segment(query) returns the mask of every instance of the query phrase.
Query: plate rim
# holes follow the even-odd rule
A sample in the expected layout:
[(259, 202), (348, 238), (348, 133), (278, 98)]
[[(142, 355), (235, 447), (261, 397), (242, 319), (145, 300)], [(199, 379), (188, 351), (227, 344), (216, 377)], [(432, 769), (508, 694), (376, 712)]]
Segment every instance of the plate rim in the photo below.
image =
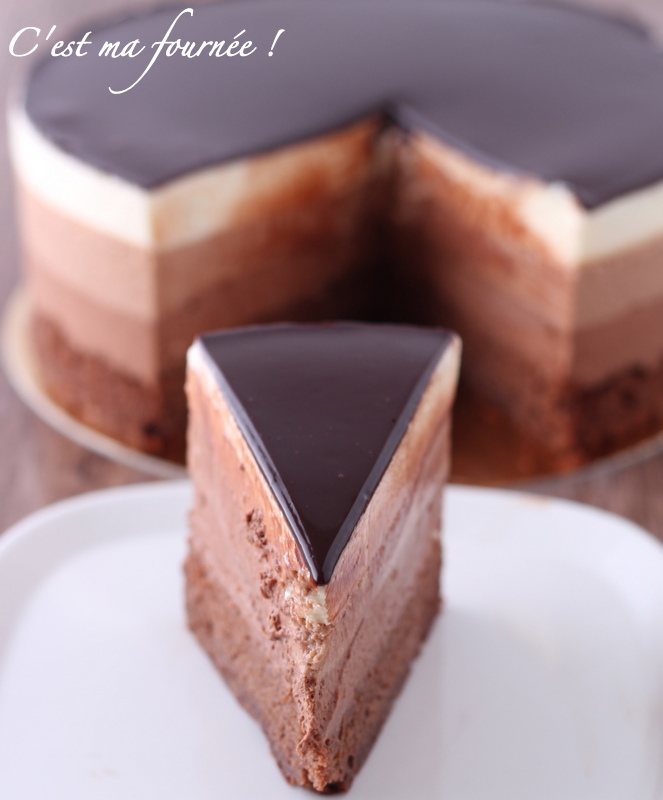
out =
[(173, 493), (191, 493), (192, 485), (190, 478), (179, 478), (156, 481), (144, 481), (123, 485), (90, 490), (55, 501), (33, 511), (10, 525), (0, 533), (0, 560), (5, 556), (5, 552), (18, 541), (30, 535), (32, 531), (69, 515), (73, 516), (104, 505), (135, 501), (135, 497)]
[[(61, 499), (33, 511), (0, 532), (0, 560), (5, 556), (5, 552), (21, 539), (30, 535), (32, 531), (57, 520), (93, 510), (98, 506), (132, 503), (142, 497), (153, 503), (162, 495), (180, 495), (191, 500), (193, 489), (192, 479), (184, 478), (140, 482), (91, 490)], [(447, 483), (444, 490), (443, 515), (446, 521), (449, 508), (449, 495), (452, 503), (466, 501), (475, 496), (501, 500), (508, 499), (509, 504), (523, 503), (533, 506), (558, 508), (605, 520), (606, 526), (616, 530), (621, 527), (624, 535), (638, 541), (638, 546), (644, 546), (661, 558), (663, 567), (663, 543), (652, 533), (634, 521), (617, 513), (581, 501), (509, 488), (479, 486)], [(573, 535), (577, 538), (584, 536), (584, 531)], [(446, 524), (443, 524), (442, 536), (444, 541)], [(538, 535), (537, 531), (531, 531), (533, 539)]]

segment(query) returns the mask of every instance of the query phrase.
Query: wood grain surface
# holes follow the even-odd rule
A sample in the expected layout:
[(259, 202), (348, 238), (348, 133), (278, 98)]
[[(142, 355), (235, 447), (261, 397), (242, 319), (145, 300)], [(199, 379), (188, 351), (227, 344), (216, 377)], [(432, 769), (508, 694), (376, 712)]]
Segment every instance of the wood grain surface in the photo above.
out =
[[(0, 531), (29, 512), (58, 499), (95, 489), (145, 480), (149, 477), (84, 450), (48, 428), (23, 406), (8, 384), (4, 374), (0, 371)], [(663, 454), (640, 465), (597, 476), (572, 479), (546, 489), (547, 493), (595, 505), (621, 514), (639, 523), (663, 541)], [(30, 58), (18, 59), (9, 56), (8, 45), (14, 33), (24, 26), (36, 26), (48, 29), (55, 23), (62, 30), (91, 18), (152, 6), (156, 3), (131, 0), (0, 0), (0, 91), (5, 102), (11, 86), (15, 85)], [(4, 126), (0, 130), (0, 307), (4, 304), (19, 277), (19, 261), (11, 179)], [(607, 8), (648, 21), (663, 39), (663, 0), (586, 0), (588, 5)], [(200, 5), (194, 0), (190, 0), (190, 5)]]

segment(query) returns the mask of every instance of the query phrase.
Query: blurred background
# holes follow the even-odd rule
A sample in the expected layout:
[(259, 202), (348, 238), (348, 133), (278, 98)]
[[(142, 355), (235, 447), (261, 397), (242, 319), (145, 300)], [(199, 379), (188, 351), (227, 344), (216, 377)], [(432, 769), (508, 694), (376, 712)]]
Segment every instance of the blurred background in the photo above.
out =
[[(97, 488), (150, 479), (147, 476), (87, 451), (51, 430), (26, 409), (7, 383), (4, 373), (0, 372), (0, 531), (29, 512), (60, 498)], [(663, 458), (662, 454), (637, 465), (569, 478), (536, 487), (540, 491), (593, 504), (629, 517), (663, 540)], [(12, 37), (22, 27), (34, 26), (46, 29), (57, 23), (61, 39), (69, 27), (82, 25), (86, 20), (161, 5), (153, 0), (2, 0), (0, 7), (0, 91), (4, 108), (11, 90), (32, 60), (11, 57), (7, 48)], [(0, 310), (4, 305), (19, 277), (19, 264), (11, 178), (4, 125), (0, 130)], [(663, 0), (582, 0), (584, 5), (605, 9), (641, 20), (652, 28), (663, 45)], [(201, 5), (200, 0), (191, 0), (187, 5)]]

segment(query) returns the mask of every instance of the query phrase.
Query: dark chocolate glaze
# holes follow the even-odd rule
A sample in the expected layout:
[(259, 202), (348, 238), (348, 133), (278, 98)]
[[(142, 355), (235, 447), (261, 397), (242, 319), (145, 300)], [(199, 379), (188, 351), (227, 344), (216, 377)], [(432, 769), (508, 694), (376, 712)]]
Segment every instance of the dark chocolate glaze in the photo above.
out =
[(450, 332), (401, 326), (331, 323), (318, 325), (276, 325), (227, 331), (203, 336), (200, 340), (225, 396), (292, 529), (315, 583), (327, 584), (340, 555), (375, 490), (405, 432), (437, 362), (453, 338)]
[[(95, 166), (148, 189), (207, 165), (279, 147), (336, 129), (376, 111), (386, 111), (405, 128), (423, 129), (495, 166), (567, 184), (589, 208), (663, 178), (663, 52), (637, 26), (564, 6), (458, 2), (347, 0), (272, 0), (196, 7), (193, 16), (181, 17), (171, 38), (196, 41), (231, 39), (243, 29), (259, 50), (247, 58), (160, 56), (146, 78), (126, 94), (110, 94), (133, 84), (152, 56), (151, 43), (162, 38), (179, 10), (172, 8), (113, 24), (94, 32), (86, 58), (47, 58), (34, 69), (27, 91), (27, 112), (39, 129), (60, 148)], [(147, 48), (138, 58), (101, 58), (96, 55), (105, 40), (126, 42), (138, 37)], [(278, 29), (284, 28), (272, 58), (268, 54)]]

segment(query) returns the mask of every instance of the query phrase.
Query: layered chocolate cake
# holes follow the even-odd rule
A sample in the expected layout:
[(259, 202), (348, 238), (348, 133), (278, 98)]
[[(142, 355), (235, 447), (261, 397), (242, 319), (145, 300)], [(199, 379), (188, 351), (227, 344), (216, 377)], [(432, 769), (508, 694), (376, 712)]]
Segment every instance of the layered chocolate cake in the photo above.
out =
[[(35, 67), (11, 124), (37, 348), (46, 386), (53, 396), (82, 419), (137, 447), (174, 456), (182, 451), (184, 423), (184, 354), (194, 335), (208, 329), (255, 322), (376, 315), (372, 300), (387, 295), (399, 301), (378, 311), (389, 318), (448, 325), (460, 332), (466, 344), (464, 382), (527, 431), (572, 460), (602, 453), (660, 427), (663, 421), (663, 327), (658, 324), (663, 284), (663, 53), (644, 31), (626, 22), (569, 7), (475, 2), (369, 2), (278, 0), (198, 7), (191, 14), (170, 8), (93, 29), (86, 59), (46, 58)], [(138, 81), (157, 51), (149, 46), (133, 59), (97, 56), (104, 42), (159, 42), (174, 43)], [(257, 49), (246, 58), (218, 55), (237, 36)]]
[(439, 608), (441, 496), (448, 470), (450, 417), (459, 366), (459, 338), (444, 331), (392, 326), (334, 323), (326, 325), (259, 326), (204, 336), (189, 351), (187, 387), (190, 407), (189, 460), (195, 492), (189, 554), (186, 566), (187, 605), (190, 626), (242, 704), (261, 724), (287, 781), (326, 793), (347, 789), (366, 758)]

